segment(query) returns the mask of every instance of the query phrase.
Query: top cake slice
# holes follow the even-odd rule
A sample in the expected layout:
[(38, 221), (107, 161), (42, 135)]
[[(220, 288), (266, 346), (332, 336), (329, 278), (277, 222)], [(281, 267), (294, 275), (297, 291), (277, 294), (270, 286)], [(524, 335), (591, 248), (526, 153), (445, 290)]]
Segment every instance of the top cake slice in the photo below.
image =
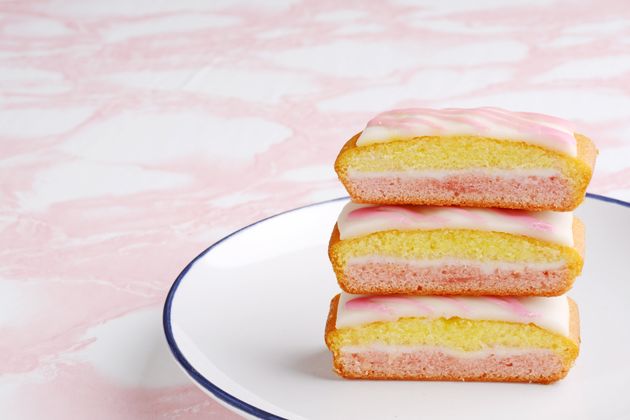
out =
[(593, 171), (597, 150), (591, 140), (575, 131), (571, 123), (554, 117), (531, 113), (506, 111), (498, 108), (452, 109), (437, 110), (420, 108), (386, 111), (372, 119), (364, 130), (350, 139), (343, 147), (335, 163), (335, 169), (354, 202), (380, 204), (413, 204), (511, 208), (515, 209), (569, 211), (577, 207), (583, 199)]

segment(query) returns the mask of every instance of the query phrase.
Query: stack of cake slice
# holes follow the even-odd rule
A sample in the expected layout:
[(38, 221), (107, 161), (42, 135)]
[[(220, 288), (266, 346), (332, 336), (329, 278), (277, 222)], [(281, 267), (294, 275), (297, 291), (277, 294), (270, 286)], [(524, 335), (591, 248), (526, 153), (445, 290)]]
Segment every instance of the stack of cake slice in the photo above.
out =
[(333, 298), (324, 337), (333, 355), (335, 370), (345, 378), (486, 381), (552, 382), (565, 377), (579, 352), (579, 325), (577, 305), (565, 295), (583, 267), (584, 227), (572, 212), (582, 201), (592, 173), (597, 152), (591, 140), (581, 135), (566, 121), (538, 114), (511, 112), (494, 108), (469, 109), (410, 109), (385, 112), (371, 120), (364, 131), (346, 142), (334, 165), (352, 200), (343, 208), (330, 239), (329, 255), (342, 292)]

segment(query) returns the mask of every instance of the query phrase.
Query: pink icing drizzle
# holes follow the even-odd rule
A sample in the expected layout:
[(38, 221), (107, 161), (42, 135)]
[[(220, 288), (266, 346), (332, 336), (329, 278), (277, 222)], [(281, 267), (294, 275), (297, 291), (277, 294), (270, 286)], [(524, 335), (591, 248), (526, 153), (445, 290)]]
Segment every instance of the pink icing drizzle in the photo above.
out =
[[(407, 226), (423, 222), (436, 224), (444, 226), (454, 223), (453, 219), (448, 217), (448, 212), (452, 212), (470, 219), (478, 225), (486, 224), (486, 220), (478, 213), (465, 208), (453, 207), (442, 207), (438, 208), (431, 206), (371, 206), (363, 207), (350, 211), (347, 216), (348, 220), (367, 219), (381, 215), (385, 215), (391, 220)], [(527, 228), (544, 232), (553, 232), (555, 227), (551, 224), (541, 220), (526, 211), (509, 209), (486, 209), (484, 211), (493, 212), (514, 222), (518, 223)], [(440, 210), (442, 215), (429, 214), (433, 210)]]
[(529, 311), (517, 298), (513, 297), (500, 297), (487, 296), (485, 299), (515, 313), (517, 315), (521, 317), (527, 318), (531, 318), (538, 317), (539, 314)]
[(411, 298), (407, 296), (383, 296), (378, 299), (385, 302), (390, 302), (395, 303), (400, 302), (409, 304), (415, 307), (424, 313), (431, 314), (435, 311), (430, 306), (422, 303), (419, 300)]
[(439, 298), (443, 300), (448, 302), (464, 313), (468, 313), (470, 312), (470, 308), (464, 303), (460, 300), (454, 297), (450, 296), (440, 296)]
[(407, 296), (397, 296), (364, 296), (351, 299), (345, 303), (345, 308), (349, 310), (374, 311), (385, 314), (392, 314), (393, 312), (387, 305), (388, 302), (393, 303), (406, 303), (412, 305), (424, 313), (429, 314), (433, 313), (433, 308)]
[[(568, 129), (560, 130), (557, 127), (557, 123), (552, 126), (547, 125), (549, 118), (534, 118), (540, 114), (528, 113), (527, 117), (521, 113), (509, 112), (495, 108), (480, 108), (479, 110), (489, 119), (505, 126), (510, 126), (514, 129), (518, 129), (524, 133), (551, 138), (567, 144), (572, 144), (576, 141), (570, 129), (571, 135), (567, 134)], [(567, 121), (565, 125), (570, 125)]]
[(427, 131), (427, 128), (439, 134), (448, 132), (452, 123), (467, 126), (480, 135), (486, 135), (491, 127), (496, 126), (506, 128), (523, 133), (523, 135), (538, 136), (551, 139), (569, 145), (575, 145), (574, 128), (572, 124), (559, 118), (527, 112), (513, 112), (491, 107), (467, 109), (451, 108), (439, 110), (420, 108), (399, 109), (385, 112), (378, 115), (368, 122), (367, 127), (378, 126), (398, 130), (413, 135), (414, 131), (419, 132)]
[(492, 209), (497, 213), (501, 215), (509, 218), (514, 221), (518, 221), (522, 223), (527, 227), (536, 230), (548, 232), (554, 231), (552, 225), (537, 218), (525, 211), (520, 210), (506, 209)]
[(451, 212), (457, 213), (461, 215), (470, 219), (479, 224), (485, 224), (486, 220), (481, 216), (477, 213), (468, 209), (457, 207), (450, 207)]
[(371, 311), (375, 311), (381, 313), (390, 314), (393, 312), (384, 304), (379, 302), (377, 297), (363, 296), (365, 297), (359, 297), (348, 300), (345, 304), (345, 308), (349, 310)]
[(447, 319), (458, 318), (474, 321), (502, 321), (523, 324), (534, 324), (544, 329), (568, 336), (569, 330), (568, 302), (565, 296), (547, 298), (537, 297), (526, 298), (518, 297), (485, 296), (475, 297), (453, 296), (416, 296), (394, 295), (385, 296), (365, 295), (350, 295), (342, 293), (337, 319), (337, 328), (354, 327), (381, 321), (389, 322), (406, 317), (414, 317), (430, 319)]
[(354, 219), (369, 218), (377, 215), (384, 214), (393, 219), (404, 224), (410, 224), (418, 221), (423, 222), (444, 223), (448, 223), (448, 220), (444, 217), (428, 214), (427, 213), (432, 208), (428, 207), (418, 207), (414, 208), (409, 206), (370, 206), (357, 209), (350, 212), (347, 217), (350, 219)]
[[(364, 296), (358, 297), (348, 300), (345, 304), (345, 308), (348, 310), (371, 311), (378, 312), (382, 314), (393, 315), (394, 311), (386, 304), (390, 303), (394, 304), (399, 303), (409, 304), (420, 310), (419, 315), (429, 315), (435, 312), (433, 308), (417, 299), (407, 296), (397, 296)], [(513, 297), (501, 297), (487, 296), (478, 299), (484, 299), (509, 311), (521, 318), (535, 318), (540, 316), (540, 314), (532, 312), (517, 298)], [(450, 296), (439, 296), (438, 298), (451, 304), (464, 313), (470, 313), (471, 308), (458, 298)]]

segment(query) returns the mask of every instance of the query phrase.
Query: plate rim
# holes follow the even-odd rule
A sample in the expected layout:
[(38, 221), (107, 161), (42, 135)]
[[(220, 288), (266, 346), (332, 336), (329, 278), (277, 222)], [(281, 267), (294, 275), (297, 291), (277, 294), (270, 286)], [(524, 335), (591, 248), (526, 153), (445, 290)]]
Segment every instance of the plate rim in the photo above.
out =
[[(213, 383), (200, 373), (186, 358), (180, 349), (174, 336), (171, 321), (172, 304), (179, 285), (193, 265), (215, 247), (243, 231), (268, 220), (299, 210), (349, 199), (349, 196), (344, 196), (309, 204), (281, 212), (264, 218), (242, 227), (232, 232), (210, 245), (187, 264), (174, 281), (169, 290), (164, 303), (162, 320), (164, 332), (169, 349), (179, 364), (196, 384), (226, 404), (253, 416), (264, 419), (284, 419), (284, 418), (252, 405), (225, 391)], [(585, 197), (630, 208), (630, 202), (602, 195), (587, 192)]]

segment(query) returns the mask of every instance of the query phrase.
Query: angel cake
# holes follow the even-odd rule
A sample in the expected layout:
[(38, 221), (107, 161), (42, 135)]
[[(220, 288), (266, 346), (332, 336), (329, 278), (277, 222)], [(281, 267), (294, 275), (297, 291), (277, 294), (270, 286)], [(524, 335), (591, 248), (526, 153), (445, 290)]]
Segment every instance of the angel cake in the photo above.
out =
[(339, 284), (344, 291), (357, 294), (469, 295), (553, 296), (565, 293), (571, 286), (583, 267), (584, 237), (583, 224), (570, 212), (532, 212), (523, 210), (426, 206), (397, 206), (360, 204), (349, 202), (343, 209), (334, 228), (329, 245), (329, 256)]
[(578, 133), (571, 122), (540, 114), (508, 111), (496, 108), (485, 107), (470, 109), (451, 108), (442, 110), (419, 108), (393, 110), (379, 114), (369, 122), (364, 130), (350, 139), (341, 150), (335, 163), (336, 173), (355, 202), (382, 204), (420, 204), (448, 206), (495, 207), (534, 210), (571, 211), (581, 203), (592, 175), (597, 151), (590, 139)]
[(579, 352), (579, 321), (577, 308), (571, 299), (563, 296), (549, 298), (533, 297), (450, 297), (428, 296), (362, 296), (342, 293), (332, 300), (325, 333), (326, 344), (332, 353), (335, 372), (346, 378), (366, 379), (444, 380), (453, 381), (493, 381), (551, 383), (566, 376)]

